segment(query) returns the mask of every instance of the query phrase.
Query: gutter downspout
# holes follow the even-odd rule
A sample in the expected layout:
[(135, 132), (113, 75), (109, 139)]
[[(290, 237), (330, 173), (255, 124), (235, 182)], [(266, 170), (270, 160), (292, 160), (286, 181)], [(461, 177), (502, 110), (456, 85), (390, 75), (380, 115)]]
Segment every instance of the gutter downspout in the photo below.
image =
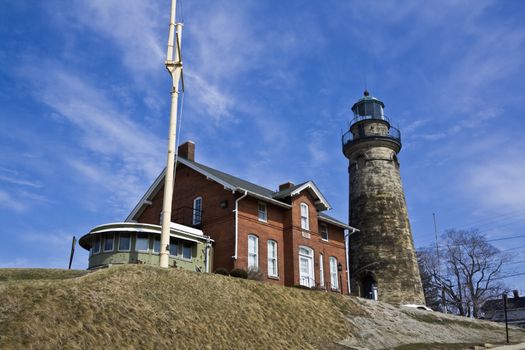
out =
[(240, 200), (247, 196), (248, 192), (247, 190), (243, 190), (244, 194), (235, 201), (235, 210), (234, 208), (235, 216), (235, 236), (234, 255), (231, 257), (235, 260), (237, 260), (238, 256), (238, 204)]
[(358, 229), (352, 228), (352, 232), (350, 234), (347, 230), (345, 236), (345, 251), (346, 263), (347, 279), (347, 283), (348, 293), (350, 296), (351, 292), (350, 276), (349, 261), (349, 239), (350, 235), (354, 234), (354, 233), (359, 231)]
[(209, 259), (210, 251), (210, 245), (211, 245), (209, 236), (206, 237), (205, 254), (205, 272), (208, 273), (210, 272), (210, 263)]

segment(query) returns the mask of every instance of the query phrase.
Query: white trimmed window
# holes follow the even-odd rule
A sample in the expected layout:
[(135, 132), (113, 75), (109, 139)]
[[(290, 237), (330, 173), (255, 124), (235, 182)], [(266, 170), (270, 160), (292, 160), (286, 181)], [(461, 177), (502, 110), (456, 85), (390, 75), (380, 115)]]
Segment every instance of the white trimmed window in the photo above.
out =
[(304, 246), (299, 246), (299, 281), (301, 285), (311, 288), (315, 286), (314, 265), (314, 252), (311, 248)]
[(108, 233), (110, 234), (105, 234), (104, 237), (103, 251), (105, 252), (109, 252), (113, 251), (114, 247), (114, 234), (112, 233)]
[(170, 256), (178, 256), (179, 244), (178, 240), (172, 237), (170, 237), (170, 241), (169, 250)]
[(300, 204), (301, 220), (301, 228), (304, 230), (309, 230), (309, 213), (308, 206), (306, 203), (302, 203)]
[(144, 234), (140, 233), (136, 235), (138, 236), (137, 237), (135, 245), (135, 250), (138, 252), (148, 252), (149, 248), (149, 238), (148, 234)]
[(96, 254), (100, 252), (100, 237), (98, 236), (93, 239), (92, 252), (92, 254)]
[(334, 257), (330, 257), (330, 270), (331, 288), (334, 290), (339, 290), (338, 280), (337, 276), (338, 272), (337, 259)]
[(182, 258), (184, 259), (191, 260), (192, 256), (192, 245), (189, 243), (184, 242), (182, 246)]
[(277, 277), (278, 275), (278, 269), (277, 246), (277, 242), (272, 240), (268, 240), (267, 248), (268, 250), (268, 276)]
[(153, 252), (156, 253), (160, 253), (160, 235), (159, 237), (158, 235), (154, 237), (153, 246)]
[(328, 241), (328, 229), (326, 224), (320, 224), (320, 231), (322, 240)]
[(266, 222), (267, 222), (267, 207), (266, 203), (262, 202), (259, 202), (258, 205), (258, 217), (259, 221)]
[(248, 238), (248, 268), (257, 268), (258, 266), (258, 237), (254, 235), (249, 235)]
[(193, 219), (192, 221), (193, 225), (197, 225), (201, 224), (202, 218), (202, 197), (198, 197), (194, 199), (193, 206)]
[(320, 254), (319, 257), (319, 262), (320, 278), (319, 282), (321, 287), (324, 287), (325, 282), (324, 279), (324, 258), (323, 254)]
[(131, 237), (130, 233), (121, 233), (120, 232), (119, 237), (118, 251), (130, 251), (131, 243)]

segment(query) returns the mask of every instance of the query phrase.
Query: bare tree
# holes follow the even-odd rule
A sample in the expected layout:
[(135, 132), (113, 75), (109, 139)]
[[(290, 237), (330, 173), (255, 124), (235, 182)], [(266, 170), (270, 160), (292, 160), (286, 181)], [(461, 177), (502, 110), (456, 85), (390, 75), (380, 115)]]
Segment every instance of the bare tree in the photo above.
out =
[(439, 287), (435, 281), (435, 276), (437, 273), (436, 266), (437, 268), (437, 255), (433, 248), (422, 248), (417, 250), (417, 257), (420, 273), (425, 298), (425, 302), (427, 306), (436, 311), (442, 311), (440, 303), (440, 291)]
[(501, 275), (503, 264), (511, 259), (487, 242), (486, 238), (476, 230), (451, 230), (447, 231), (442, 237), (441, 249), (439, 258), (433, 249), (428, 248), (420, 250), (426, 257), (424, 263), (420, 263), (420, 269), (423, 270), (422, 275), (427, 274), (431, 276), (428, 280), (428, 287), (424, 290), (433, 293), (430, 298), (434, 298), (435, 290), (444, 291), (447, 306), (449, 310), (458, 314), (470, 317), (479, 317), (481, 305), (488, 299), (498, 296), (503, 287), (497, 278)]

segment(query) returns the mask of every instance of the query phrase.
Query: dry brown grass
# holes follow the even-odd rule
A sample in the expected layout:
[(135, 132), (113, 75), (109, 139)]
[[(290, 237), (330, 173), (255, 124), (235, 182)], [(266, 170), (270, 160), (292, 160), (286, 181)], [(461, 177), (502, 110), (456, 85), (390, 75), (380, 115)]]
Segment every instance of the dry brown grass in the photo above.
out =
[[(65, 273), (61, 279), (38, 279), (0, 283), (0, 349), (90, 349), (107, 348), (140, 349), (293, 349), (335, 348), (334, 342), (345, 339), (350, 343), (357, 343), (363, 330), (359, 328), (359, 323), (349, 322), (353, 318), (370, 319), (369, 305), (359, 300), (332, 293), (308, 291), (235, 278), (170, 269), (166, 270), (145, 266), (128, 265), (98, 271), (75, 278)], [(422, 342), (415, 337), (412, 342)]]
[(90, 273), (86, 270), (75, 270), (53, 269), (40, 269), (10, 268), (0, 269), (0, 282), (12, 281), (33, 280), (43, 280), (41, 279), (51, 280), (73, 278), (81, 276)]
[(79, 278), (63, 280), (45, 280), (16, 284), (0, 284), (0, 348), (66, 348), (77, 349), (109, 347), (113, 346), (132, 349), (239, 348), (269, 349), (282, 348), (314, 348), (319, 345), (342, 337), (350, 332), (340, 309), (351, 310), (352, 301), (333, 294), (317, 293), (217, 275), (206, 275), (180, 270), (164, 270), (143, 266), (123, 266), (95, 272)]

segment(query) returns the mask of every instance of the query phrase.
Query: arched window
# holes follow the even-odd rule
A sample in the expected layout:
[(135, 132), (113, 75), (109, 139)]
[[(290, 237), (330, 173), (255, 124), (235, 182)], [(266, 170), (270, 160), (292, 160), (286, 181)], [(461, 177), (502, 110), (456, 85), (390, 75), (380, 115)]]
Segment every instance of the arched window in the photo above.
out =
[(308, 206), (306, 203), (302, 203), (300, 204), (301, 222), (301, 228), (304, 230), (309, 230), (309, 213)]
[(314, 267), (313, 255), (314, 255), (313, 251), (311, 248), (304, 246), (299, 246), (299, 279), (300, 285), (306, 286), (311, 288), (315, 286)]
[(248, 268), (258, 268), (258, 237), (254, 235), (249, 235), (248, 238)]
[(201, 224), (202, 216), (202, 197), (198, 197), (194, 199), (193, 206), (193, 219), (192, 221), (193, 225), (199, 225)]
[(272, 240), (268, 240), (267, 246), (268, 264), (268, 276), (275, 277), (279, 276), (278, 275), (278, 259), (277, 242)]
[(334, 290), (339, 290), (338, 276), (338, 268), (337, 259), (334, 257), (330, 257), (330, 278), (331, 288)]

